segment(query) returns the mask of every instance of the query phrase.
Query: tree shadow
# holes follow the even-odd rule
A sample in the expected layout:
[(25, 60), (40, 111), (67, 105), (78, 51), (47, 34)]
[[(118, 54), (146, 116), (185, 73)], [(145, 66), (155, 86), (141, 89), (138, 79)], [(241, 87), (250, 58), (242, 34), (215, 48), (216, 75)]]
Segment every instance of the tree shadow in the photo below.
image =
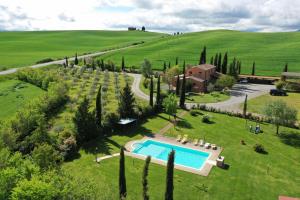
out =
[(190, 123), (186, 120), (181, 120), (177, 122), (177, 127), (181, 128), (185, 128), (190, 129), (194, 127), (190, 124), (192, 123)]
[(280, 138), (282, 142), (288, 145), (298, 148), (300, 148), (300, 134), (294, 131), (290, 132), (281, 132), (279, 135)]

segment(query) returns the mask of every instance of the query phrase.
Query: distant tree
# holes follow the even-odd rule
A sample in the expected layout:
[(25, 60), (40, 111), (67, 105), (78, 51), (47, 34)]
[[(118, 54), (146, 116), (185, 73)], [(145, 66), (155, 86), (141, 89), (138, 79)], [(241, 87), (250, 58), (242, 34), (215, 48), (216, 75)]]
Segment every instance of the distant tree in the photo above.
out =
[(122, 71), (125, 71), (125, 65), (124, 56), (122, 56), (122, 60), (121, 67)]
[(183, 79), (181, 84), (181, 88), (180, 101), (180, 107), (183, 108), (185, 107), (185, 97), (186, 87), (186, 83), (185, 68), (185, 62), (184, 60), (183, 69)]
[(120, 153), (119, 168), (119, 196), (120, 200), (122, 200), (126, 198), (127, 194), (126, 182), (125, 171), (125, 162), (124, 147), (121, 147)]
[(76, 52), (75, 57), (74, 64), (77, 65), (78, 65), (79, 61), (78, 60), (77, 54)]
[(142, 184), (143, 188), (143, 199), (145, 200), (149, 200), (148, 187), (148, 179), (147, 181), (149, 166), (151, 159), (151, 157), (149, 156), (147, 156), (144, 167), (143, 172)]
[(279, 127), (282, 126), (294, 125), (296, 123), (297, 119), (297, 111), (295, 108), (291, 107), (290, 107), (282, 100), (278, 100), (270, 102), (265, 106), (264, 111), (265, 116), (267, 116), (273, 125), (274, 124), (276, 127), (276, 134), (279, 134)]
[(169, 116), (169, 120), (171, 115), (175, 116), (177, 111), (177, 100), (175, 95), (174, 94), (170, 94), (164, 99), (163, 104), (163, 106), (165, 111)]
[(227, 68), (228, 62), (228, 58), (227, 51), (224, 56), (224, 57), (221, 69), (222, 69), (222, 72), (223, 74), (227, 74)]
[(68, 61), (68, 57), (65, 57), (65, 65), (68, 67), (69, 66)]
[(165, 200), (173, 200), (173, 193), (174, 187), (173, 180), (174, 166), (175, 152), (173, 149), (169, 154), (168, 158), (167, 167), (166, 185), (165, 198)]
[(98, 129), (100, 129), (102, 126), (102, 106), (101, 97), (102, 87), (100, 84), (96, 98), (96, 118), (95, 116), (97, 127), (98, 125)]
[(166, 63), (164, 60), (163, 69), (164, 74), (165, 73), (167, 68)]
[(126, 85), (121, 93), (119, 108), (119, 111), (121, 118), (126, 118), (135, 116), (134, 115), (134, 105), (135, 101), (134, 96), (132, 93), (130, 88), (128, 84), (126, 84)]
[(178, 57), (176, 57), (175, 64), (176, 65), (178, 65)]
[(288, 63), (286, 63), (284, 68), (283, 72), (288, 72)]
[(214, 63), (214, 57), (212, 55), (210, 62), (211, 65), (215, 64)]
[(150, 62), (148, 61), (150, 60), (144, 59), (144, 61), (141, 66), (141, 72), (145, 78), (149, 78), (152, 74), (152, 67)]
[(149, 101), (149, 105), (152, 107), (153, 107), (153, 76), (151, 76), (150, 79), (150, 93), (149, 97), (150, 97)]
[(246, 94), (243, 107), (243, 114), (244, 118), (246, 118), (247, 110), (247, 99), (248, 95)]
[(222, 67), (221, 69), (222, 65), (222, 57), (221, 53), (219, 53), (218, 59), (217, 70), (218, 68), (219, 72), (222, 72)]
[(251, 73), (254, 77), (255, 73), (255, 62), (253, 62), (252, 71), (252, 73)]
[(160, 81), (160, 75), (158, 75), (157, 84), (157, 91), (156, 102), (156, 106), (159, 107), (161, 106), (161, 96)]
[(176, 86), (176, 94), (178, 97), (180, 90), (180, 77), (181, 76), (177, 75)]
[(145, 31), (146, 30), (144, 25), (143, 27), (142, 25), (142, 31)]

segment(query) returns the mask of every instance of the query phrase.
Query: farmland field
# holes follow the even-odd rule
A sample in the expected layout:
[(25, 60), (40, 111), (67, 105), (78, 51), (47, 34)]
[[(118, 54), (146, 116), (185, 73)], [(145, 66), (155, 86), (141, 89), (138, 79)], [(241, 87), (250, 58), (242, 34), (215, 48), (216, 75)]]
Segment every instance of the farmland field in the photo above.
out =
[(286, 62), (289, 64), (289, 71), (300, 71), (300, 57), (298, 56), (300, 51), (300, 32), (270, 33), (256, 33), (221, 30), (216, 31), (212, 31), (189, 33), (177, 36), (172, 36), (147, 43), (138, 47), (108, 54), (101, 56), (106, 60), (112, 60), (118, 65), (120, 65), (121, 57), (125, 57), (127, 67), (135, 66), (138, 69), (144, 58), (149, 59), (152, 63), (154, 69), (162, 69), (163, 63), (164, 61), (169, 62), (174, 66), (176, 57), (178, 57), (181, 65), (184, 59), (189, 64), (197, 64), (203, 47), (206, 45), (207, 49), (207, 62), (210, 62), (210, 58), (217, 53), (223, 53), (228, 52), (230, 62), (235, 57), (242, 61), (242, 74), (250, 74), (251, 72), (253, 61), (256, 61), (256, 74), (258, 75), (279, 76)]
[(34, 64), (38, 61), (46, 58), (50, 58), (54, 59), (63, 58), (66, 56), (73, 56), (76, 52), (80, 54), (127, 46), (131, 44), (158, 38), (165, 34), (136, 31), (128, 32), (130, 31), (37, 31), (35, 32), (0, 32), (0, 70), (3, 69), (25, 66)]

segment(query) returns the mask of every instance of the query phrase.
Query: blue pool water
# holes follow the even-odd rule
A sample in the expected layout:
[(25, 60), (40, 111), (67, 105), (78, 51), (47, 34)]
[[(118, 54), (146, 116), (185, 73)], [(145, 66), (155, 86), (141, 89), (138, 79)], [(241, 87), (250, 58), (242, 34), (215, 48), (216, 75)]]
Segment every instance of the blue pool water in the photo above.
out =
[(173, 149), (175, 152), (175, 164), (196, 169), (200, 169), (203, 165), (209, 156), (209, 153), (204, 152), (174, 145), (166, 143), (159, 142), (152, 140), (146, 140), (145, 142), (141, 143), (135, 143), (133, 153), (139, 154), (145, 156), (150, 156), (153, 158), (161, 160), (167, 162), (169, 152)]

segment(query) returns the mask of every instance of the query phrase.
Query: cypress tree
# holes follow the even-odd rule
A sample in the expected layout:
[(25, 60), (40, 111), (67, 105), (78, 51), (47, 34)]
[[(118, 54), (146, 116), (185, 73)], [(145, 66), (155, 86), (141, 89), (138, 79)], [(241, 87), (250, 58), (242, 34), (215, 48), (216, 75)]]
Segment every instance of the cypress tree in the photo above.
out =
[(151, 75), (150, 82), (150, 97), (149, 104), (152, 108), (153, 106), (153, 78)]
[(284, 68), (283, 72), (288, 72), (288, 63), (286, 63)]
[(225, 74), (227, 73), (227, 69), (228, 59), (227, 51), (224, 56), (224, 57), (221, 69), (222, 69), (222, 73)]
[(101, 94), (102, 87), (100, 84), (96, 98), (96, 122), (97, 126), (100, 130), (101, 127), (102, 117), (102, 109)]
[(76, 52), (75, 57), (74, 64), (77, 65), (78, 65), (79, 62), (78, 61), (77, 53)]
[(166, 71), (167, 65), (166, 67), (166, 62), (164, 61), (163, 70), (164, 74)]
[(243, 114), (244, 118), (246, 118), (247, 110), (247, 96), (248, 98), (247, 93), (246, 95), (243, 107)]
[(145, 200), (149, 200), (148, 187), (148, 179), (147, 181), (148, 173), (149, 166), (151, 159), (151, 157), (149, 156), (147, 156), (144, 167), (143, 172), (142, 184), (143, 188), (143, 199)]
[(68, 66), (68, 57), (65, 57), (65, 62), (67, 68)]
[(160, 91), (161, 93), (160, 88), (160, 75), (158, 76), (157, 85), (157, 89), (156, 104), (159, 108), (161, 103)]
[(121, 200), (126, 198), (127, 192), (126, 185), (125, 168), (125, 160), (124, 151), (124, 147), (121, 147), (120, 153), (119, 168), (119, 197)]
[(183, 78), (181, 86), (181, 90), (180, 101), (180, 107), (183, 108), (184, 108), (185, 104), (184, 106), (185, 102), (185, 91), (186, 83), (185, 68), (185, 62), (184, 60), (183, 69)]
[(83, 64), (86, 65), (86, 61), (84, 57), (83, 60)]
[(176, 94), (178, 97), (180, 90), (180, 79), (179, 75), (177, 75), (176, 88)]
[(206, 62), (206, 46), (204, 46), (203, 53), (203, 57), (202, 64), (205, 64)]
[(125, 65), (124, 56), (122, 56), (122, 59), (121, 68), (123, 72), (125, 69)]
[(168, 69), (172, 68), (171, 67), (171, 63), (169, 61), (168, 65)]
[[(216, 66), (218, 66), (218, 54), (216, 53), (214, 60), (214, 66), (218, 67)], [(221, 71), (218, 71), (218, 68), (217, 71), (219, 72)]]
[(126, 85), (121, 93), (120, 99), (119, 108), (120, 117), (123, 118), (133, 117), (134, 115), (134, 104), (135, 100), (130, 88), (128, 84), (126, 84)]
[(166, 183), (165, 200), (173, 200), (173, 191), (174, 189), (173, 180), (174, 166), (175, 152), (173, 149), (169, 154), (168, 158), (167, 167)]
[(254, 77), (255, 73), (255, 62), (253, 62), (252, 70), (252, 74)]
[(220, 52), (218, 58), (218, 63), (217, 67), (219, 70), (219, 72), (222, 72), (221, 66), (222, 64), (222, 56)]
[(176, 57), (175, 64), (176, 65), (178, 65), (178, 57)]
[(214, 57), (212, 55), (210, 63), (212, 66), (214, 63)]
[(105, 69), (104, 61), (105, 60), (101, 59), (101, 66), (103, 72)]

